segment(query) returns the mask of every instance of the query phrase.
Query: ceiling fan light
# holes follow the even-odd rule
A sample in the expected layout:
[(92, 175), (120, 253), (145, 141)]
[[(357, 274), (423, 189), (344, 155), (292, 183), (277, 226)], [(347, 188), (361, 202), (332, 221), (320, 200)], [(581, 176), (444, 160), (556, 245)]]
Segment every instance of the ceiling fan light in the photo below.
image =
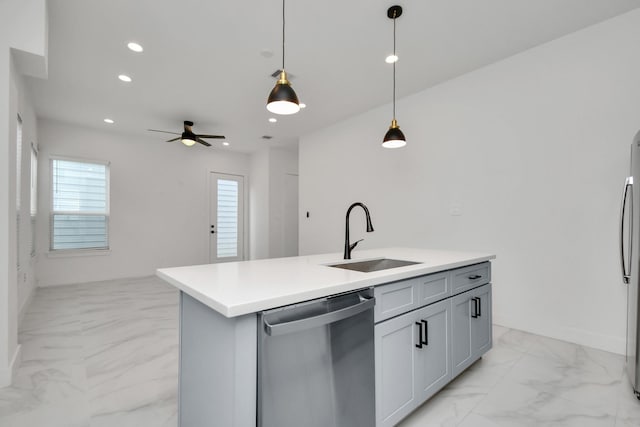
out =
[(271, 113), (282, 115), (289, 115), (297, 113), (300, 109), (299, 101), (297, 96), (286, 77), (285, 71), (283, 71), (280, 78), (272, 90), (268, 97), (267, 108)]
[(392, 123), (384, 137), (382, 145), (385, 148), (400, 148), (406, 146), (406, 139), (403, 133), (397, 124), (396, 120), (393, 120)]
[(196, 138), (194, 134), (191, 134), (187, 132), (183, 132), (181, 136), (181, 142), (186, 146), (193, 146), (196, 142)]

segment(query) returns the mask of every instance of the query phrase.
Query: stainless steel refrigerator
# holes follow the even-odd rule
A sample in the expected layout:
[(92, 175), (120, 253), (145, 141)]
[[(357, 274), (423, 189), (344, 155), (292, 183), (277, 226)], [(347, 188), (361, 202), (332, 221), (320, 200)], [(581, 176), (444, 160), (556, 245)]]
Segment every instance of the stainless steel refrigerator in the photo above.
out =
[(627, 301), (627, 329), (626, 352), (626, 370), (635, 394), (640, 400), (640, 370), (638, 345), (640, 341), (638, 334), (640, 332), (638, 311), (640, 304), (639, 296), (640, 274), (640, 146), (640, 131), (635, 137), (631, 146), (631, 164), (630, 175), (625, 180), (622, 198), (620, 225), (620, 252), (623, 282), (627, 287), (628, 296)]

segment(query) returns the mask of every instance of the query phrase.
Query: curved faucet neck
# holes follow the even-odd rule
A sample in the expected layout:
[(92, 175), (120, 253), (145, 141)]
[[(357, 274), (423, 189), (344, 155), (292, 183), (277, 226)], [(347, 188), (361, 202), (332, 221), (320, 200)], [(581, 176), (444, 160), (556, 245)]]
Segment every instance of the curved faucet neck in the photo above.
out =
[(374, 230), (371, 220), (369, 211), (367, 207), (363, 203), (359, 202), (354, 202), (348, 209), (346, 215), (345, 222), (345, 240), (344, 255), (344, 259), (351, 259), (351, 252), (360, 241), (356, 242), (352, 245), (349, 240), (349, 222), (350, 214), (353, 208), (357, 206), (362, 207), (365, 213), (366, 219), (366, 232), (373, 232)]

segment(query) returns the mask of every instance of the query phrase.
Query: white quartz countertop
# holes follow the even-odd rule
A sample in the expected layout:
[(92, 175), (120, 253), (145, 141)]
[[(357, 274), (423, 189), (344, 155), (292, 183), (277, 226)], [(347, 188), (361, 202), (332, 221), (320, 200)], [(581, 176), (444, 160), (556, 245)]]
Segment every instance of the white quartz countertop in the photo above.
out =
[(234, 317), (313, 299), (426, 274), (447, 270), (490, 260), (496, 257), (492, 254), (473, 253), (407, 248), (388, 248), (384, 249), (357, 250), (352, 253), (352, 262), (381, 258), (388, 258), (419, 262), (413, 265), (367, 273), (326, 266), (344, 261), (339, 253), (213, 264), (157, 269), (158, 276), (192, 297), (227, 317)]

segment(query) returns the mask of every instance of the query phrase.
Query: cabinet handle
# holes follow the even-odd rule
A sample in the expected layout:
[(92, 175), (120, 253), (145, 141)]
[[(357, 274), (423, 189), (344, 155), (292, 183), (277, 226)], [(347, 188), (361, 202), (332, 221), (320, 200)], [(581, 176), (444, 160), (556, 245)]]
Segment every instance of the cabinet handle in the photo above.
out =
[(474, 280), (478, 279), (482, 277), (481, 275), (470, 275), (472, 276), (468, 276), (469, 281), (470, 280)]
[(479, 297), (476, 298), (477, 302), (477, 316), (480, 317), (482, 316), (481, 311), (481, 298)]
[(419, 321), (421, 322), (415, 322), (415, 324), (419, 326), (418, 333), (418, 344), (414, 345), (418, 348), (422, 349), (423, 345), (428, 346), (428, 321), (424, 320)]
[(471, 315), (472, 318), (477, 318), (479, 317), (478, 312), (478, 306), (477, 302), (478, 302), (476, 297), (474, 297), (469, 300), (473, 302), (473, 311)]
[(421, 320), (421, 321), (424, 325), (424, 341), (421, 343), (427, 346), (429, 345), (428, 338), (428, 321), (426, 320)]

